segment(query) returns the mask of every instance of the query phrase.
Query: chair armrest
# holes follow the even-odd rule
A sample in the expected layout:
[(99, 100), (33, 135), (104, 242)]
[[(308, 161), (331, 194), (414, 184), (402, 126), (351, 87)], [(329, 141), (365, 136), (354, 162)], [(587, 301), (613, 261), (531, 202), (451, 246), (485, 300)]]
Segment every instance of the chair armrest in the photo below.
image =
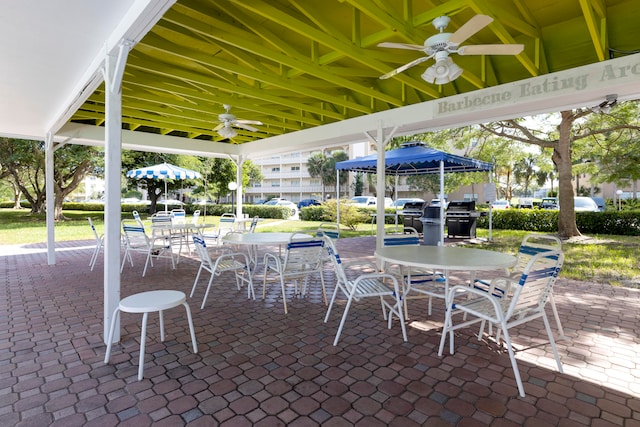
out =
[(275, 263), (275, 267), (277, 271), (281, 271), (282, 262), (280, 258), (276, 255), (271, 253), (267, 253), (264, 255), (263, 262), (264, 268), (267, 269), (271, 267), (271, 265)]

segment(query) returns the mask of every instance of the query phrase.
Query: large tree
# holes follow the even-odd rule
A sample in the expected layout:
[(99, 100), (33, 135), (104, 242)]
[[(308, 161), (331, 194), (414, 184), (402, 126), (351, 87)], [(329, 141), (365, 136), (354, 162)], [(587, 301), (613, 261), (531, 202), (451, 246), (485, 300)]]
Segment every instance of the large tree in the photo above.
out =
[[(46, 193), (45, 188), (45, 151), (44, 142), (18, 139), (0, 138), (0, 162), (3, 172), (9, 175), (15, 186), (24, 196), (30, 203), (32, 213), (44, 213)], [(100, 166), (103, 158), (95, 148), (85, 146), (68, 144), (60, 147), (54, 152), (54, 220), (64, 220), (65, 218), (62, 213), (62, 205), (64, 200), (71, 192), (77, 188), (89, 172)]]
[(572, 163), (572, 145), (577, 141), (627, 129), (637, 132), (640, 128), (636, 118), (631, 122), (621, 122), (605, 127), (591, 127), (586, 119), (590, 115), (594, 114), (591, 109), (583, 108), (584, 109), (568, 110), (560, 112), (559, 121), (555, 129), (546, 129), (534, 121), (525, 122), (521, 119), (508, 120), (482, 125), (481, 129), (494, 135), (512, 140), (535, 145), (553, 150), (552, 160), (558, 171), (560, 212), (558, 218), (558, 233), (561, 238), (568, 238), (581, 235), (576, 226), (576, 219), (573, 200), (574, 194), (572, 183), (573, 172)]

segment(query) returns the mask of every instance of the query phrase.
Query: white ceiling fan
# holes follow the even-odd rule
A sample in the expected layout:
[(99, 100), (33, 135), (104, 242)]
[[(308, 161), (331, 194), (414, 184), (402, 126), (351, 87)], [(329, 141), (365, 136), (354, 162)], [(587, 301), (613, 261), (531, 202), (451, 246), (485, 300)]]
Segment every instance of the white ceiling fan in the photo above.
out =
[(225, 113), (219, 114), (218, 117), (220, 124), (213, 129), (213, 130), (218, 132), (219, 135), (225, 138), (232, 138), (238, 135), (234, 127), (245, 129), (255, 133), (258, 129), (250, 125), (262, 125), (262, 122), (253, 120), (243, 120), (239, 119), (234, 115), (230, 113), (231, 106), (226, 104), (222, 104), (225, 109)]
[(444, 32), (450, 21), (450, 17), (442, 16), (434, 19), (433, 25), (440, 32), (426, 39), (423, 45), (385, 42), (377, 45), (381, 47), (423, 51), (426, 56), (414, 60), (380, 77), (380, 79), (387, 79), (430, 59), (435, 58), (435, 64), (426, 69), (421, 78), (430, 83), (443, 84), (453, 81), (461, 75), (463, 70), (452, 61), (448, 54), (456, 53), (460, 55), (516, 55), (522, 52), (524, 46), (520, 44), (492, 44), (459, 46), (464, 42), (493, 21), (492, 17), (485, 15), (476, 15), (453, 33)]

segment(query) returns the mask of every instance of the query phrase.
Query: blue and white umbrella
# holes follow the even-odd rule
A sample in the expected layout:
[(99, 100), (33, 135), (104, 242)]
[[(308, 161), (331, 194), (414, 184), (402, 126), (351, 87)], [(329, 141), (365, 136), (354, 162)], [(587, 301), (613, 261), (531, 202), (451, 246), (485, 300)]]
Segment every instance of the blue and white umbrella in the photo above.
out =
[(167, 179), (192, 179), (201, 178), (201, 174), (199, 172), (165, 163), (144, 167), (127, 171), (126, 173), (126, 177), (140, 179), (146, 178), (147, 179), (163, 179), (165, 184), (165, 211), (168, 209), (167, 204)]

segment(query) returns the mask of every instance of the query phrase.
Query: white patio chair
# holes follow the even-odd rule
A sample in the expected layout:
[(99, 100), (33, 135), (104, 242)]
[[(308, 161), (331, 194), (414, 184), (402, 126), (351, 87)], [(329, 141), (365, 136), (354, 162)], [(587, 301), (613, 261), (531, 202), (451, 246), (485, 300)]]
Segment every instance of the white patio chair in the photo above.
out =
[[(316, 230), (316, 237), (325, 237), (335, 240), (339, 238), (340, 234), (340, 229), (338, 223), (332, 223), (326, 222), (320, 224)], [(331, 262), (331, 257), (326, 250), (323, 255), (323, 259), (325, 263)]]
[(145, 276), (149, 262), (153, 267), (153, 258), (169, 258), (173, 269), (175, 269), (175, 264), (173, 256), (170, 237), (160, 235), (149, 237), (146, 233), (144, 227), (140, 225), (137, 221), (122, 220), (122, 229), (125, 240), (125, 252), (121, 267), (121, 273), (128, 258), (133, 267), (131, 252), (138, 252), (146, 254), (145, 266), (142, 275)]
[(260, 219), (257, 215), (252, 218), (248, 232), (253, 233), (254, 233), (258, 223)]
[[(518, 251), (516, 264), (506, 273), (516, 280), (522, 273), (532, 258), (539, 253), (553, 250), (556, 251), (562, 251), (562, 244), (559, 238), (551, 235), (537, 234), (528, 234), (523, 238)], [(552, 290), (549, 296), (549, 304), (551, 307), (559, 334), (559, 339), (565, 338), (564, 332), (553, 296)], [(489, 289), (490, 281), (477, 279), (474, 283), (474, 287), (487, 291)], [(500, 297), (504, 294), (504, 290), (499, 288), (494, 288), (494, 295)]]
[(276, 275), (279, 279), (281, 287), (285, 315), (288, 313), (286, 293), (286, 284), (292, 280), (295, 284), (295, 295), (305, 296), (307, 291), (307, 285), (309, 277), (316, 273), (320, 275), (323, 297), (326, 305), (327, 303), (326, 291), (322, 269), (323, 262), (322, 259), (325, 248), (325, 243), (324, 239), (310, 238), (306, 234), (300, 233), (294, 233), (286, 247), (286, 251), (283, 257), (270, 253), (265, 253), (263, 264), (265, 270), (263, 284), (263, 291), (262, 298), (266, 299), (266, 282), (271, 274)]
[(171, 212), (171, 222), (172, 226), (171, 235), (172, 240), (177, 242), (179, 246), (178, 250), (177, 261), (178, 263), (182, 251), (183, 243), (186, 245), (188, 254), (192, 253), (191, 252), (188, 231), (186, 213), (185, 209), (173, 209)]
[(324, 222), (326, 223), (321, 223), (318, 227), (316, 231), (316, 236), (321, 237), (326, 236), (334, 240), (338, 239), (340, 236), (340, 228), (338, 223), (332, 223)]
[[(396, 276), (386, 273), (363, 274), (352, 280), (348, 279), (343, 267), (343, 263), (331, 238), (325, 237), (325, 243), (336, 273), (336, 279), (334, 291), (330, 301), (324, 321), (327, 322), (338, 293), (342, 292), (348, 299), (333, 343), (335, 347), (338, 342), (349, 312), (350, 307), (353, 301), (359, 301), (363, 298), (372, 297), (380, 299), (384, 319), (388, 321), (388, 326), (390, 330), (394, 314), (400, 321), (404, 342), (408, 341), (401, 302), (401, 294)], [(391, 283), (391, 287), (384, 283), (385, 279)]]
[(213, 261), (204, 240), (199, 237), (194, 235), (192, 238), (201, 263), (189, 297), (193, 297), (198, 281), (203, 270), (212, 273), (200, 308), (204, 308), (214, 277), (220, 276), (223, 272), (234, 271), (237, 289), (240, 291), (243, 285), (247, 285), (247, 299), (255, 298), (252, 276), (249, 261), (247, 255), (243, 253), (226, 253), (219, 256)]
[[(413, 299), (428, 299), (428, 308), (427, 313), (430, 317), (432, 313), (432, 297), (440, 298), (444, 300), (446, 297), (446, 281), (442, 274), (437, 272), (424, 269), (412, 268), (398, 266), (398, 278), (401, 282), (402, 286), (404, 313), (405, 318), (409, 318), (408, 309), (408, 300)], [(404, 233), (385, 234), (383, 237), (383, 246), (387, 247), (392, 246), (402, 246), (406, 245), (415, 246), (420, 246), (420, 239), (418, 231), (411, 227), (404, 227)]]
[[(512, 277), (497, 278), (492, 280), (488, 290), (482, 290), (463, 285), (452, 286), (447, 295), (445, 321), (438, 354), (441, 357), (448, 333), (450, 342), (450, 353), (454, 354), (454, 331), (464, 328), (476, 323), (480, 323), (480, 330), (477, 340), (481, 340), (484, 326), (487, 321), (498, 329), (497, 342), (502, 335), (508, 351), (520, 395), (525, 396), (524, 390), (511, 342), (510, 329), (536, 319), (542, 318), (555, 358), (560, 373), (563, 369), (545, 310), (546, 305), (563, 263), (564, 257), (560, 251), (539, 252), (533, 256), (517, 280)], [(504, 291), (501, 296), (496, 296), (494, 291), (497, 287)], [(460, 317), (460, 323), (454, 324), (454, 317)], [(466, 316), (473, 317), (466, 321)]]
[(98, 257), (101, 250), (103, 246), (104, 240), (104, 234), (99, 235), (93, 223), (92, 219), (88, 216), (88, 221), (94, 235), (96, 243), (96, 245), (93, 251), (89, 264), (91, 268), (91, 272), (93, 270)]
[(222, 239), (225, 235), (234, 230), (236, 217), (235, 218), (235, 214), (225, 213), (220, 217), (219, 223), (217, 229), (213, 232), (209, 232), (205, 229), (200, 229), (200, 237), (208, 243), (208, 247), (213, 248), (219, 248), (222, 244)]

